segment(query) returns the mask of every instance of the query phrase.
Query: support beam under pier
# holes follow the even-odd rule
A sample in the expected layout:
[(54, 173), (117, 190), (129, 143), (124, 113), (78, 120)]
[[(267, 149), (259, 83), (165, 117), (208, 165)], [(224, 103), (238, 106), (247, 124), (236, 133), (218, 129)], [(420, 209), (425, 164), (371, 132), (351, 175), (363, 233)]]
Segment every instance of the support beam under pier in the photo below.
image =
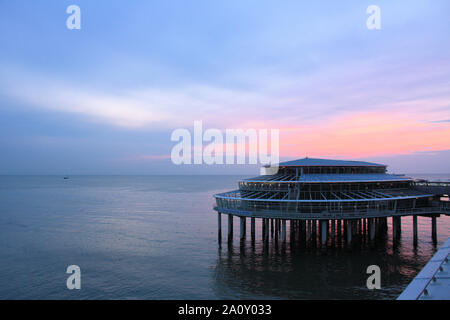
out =
[(246, 218), (244, 217), (240, 217), (240, 239), (243, 240), (246, 238)]
[(269, 241), (270, 226), (270, 222), (269, 220), (271, 219), (265, 219), (265, 241)]
[(228, 214), (228, 238), (229, 240), (232, 239), (233, 235), (233, 216), (232, 214)]
[(340, 218), (337, 222), (337, 239), (340, 245), (341, 242), (342, 236), (342, 221)]
[(432, 240), (435, 245), (437, 242), (437, 223), (436, 218), (437, 220), (436, 216), (433, 216), (432, 219)]
[(335, 228), (336, 222), (337, 221), (333, 220), (331, 222), (331, 235), (332, 243), (336, 242), (335, 241)]
[(222, 223), (221, 214), (222, 213), (218, 212), (218, 239), (220, 243), (222, 236)]
[(262, 236), (262, 240), (265, 240), (265, 235), (266, 229), (265, 231), (266, 227), (265, 220), (263, 217), (261, 220)]
[(321, 229), (320, 227), (321, 235), (321, 244), (324, 245), (326, 244), (327, 240), (327, 236), (328, 230), (327, 225), (328, 221), (324, 220), (322, 220), (321, 223)]
[(399, 236), (399, 227), (398, 225), (400, 221), (399, 221), (398, 217), (393, 216), (392, 219), (392, 227), (393, 239), (396, 240)]
[(283, 242), (286, 242), (286, 220), (283, 219), (281, 222), (281, 237)]
[(413, 242), (414, 246), (417, 246), (418, 240), (418, 230), (417, 219), (417, 215), (413, 215)]
[(348, 220), (346, 221), (347, 231), (347, 244), (349, 244), (350, 245), (352, 241), (352, 220)]
[(373, 241), (375, 238), (375, 223), (374, 218), (369, 218), (368, 221), (369, 233), (369, 237), (370, 241)]
[(275, 236), (274, 235), (274, 219), (270, 219), (270, 223), (271, 237)]
[(306, 241), (309, 241), (311, 238), (311, 222), (310, 220), (306, 220), (305, 230), (306, 232)]

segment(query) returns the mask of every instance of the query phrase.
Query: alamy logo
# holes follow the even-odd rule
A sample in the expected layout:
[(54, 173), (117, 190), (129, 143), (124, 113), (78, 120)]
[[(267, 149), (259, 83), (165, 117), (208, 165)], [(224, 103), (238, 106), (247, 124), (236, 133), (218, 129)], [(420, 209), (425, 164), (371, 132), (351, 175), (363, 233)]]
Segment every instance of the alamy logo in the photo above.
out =
[(67, 278), (66, 285), (69, 290), (77, 289), (81, 289), (81, 270), (79, 266), (75, 265), (71, 265), (67, 267), (66, 273), (71, 275)]
[(368, 265), (366, 272), (367, 274), (371, 274), (368, 278), (366, 282), (366, 285), (368, 289), (381, 289), (381, 274), (380, 267), (377, 265), (370, 265), (369, 267)]
[[(270, 129), (270, 137), (267, 129), (226, 129), (224, 134), (221, 130), (210, 128), (203, 132), (203, 125), (202, 121), (194, 121), (193, 137), (188, 129), (181, 128), (177, 129), (172, 132), (171, 141), (179, 142), (172, 148), (171, 157), (172, 162), (177, 165), (184, 164), (205, 164), (209, 165), (216, 164), (260, 164), (264, 166), (275, 165), (279, 162), (279, 129)], [(206, 147), (202, 144), (206, 142)]]
[(66, 13), (71, 14), (67, 19), (66, 21), (66, 25), (69, 30), (77, 29), (77, 30), (81, 29), (81, 10), (79, 6), (75, 5), (71, 5), (67, 7), (66, 12)]
[(371, 5), (366, 9), (366, 13), (370, 15), (366, 21), (366, 25), (369, 30), (375, 30), (373, 29), (380, 30), (381, 28), (381, 10), (379, 6), (375, 5)]

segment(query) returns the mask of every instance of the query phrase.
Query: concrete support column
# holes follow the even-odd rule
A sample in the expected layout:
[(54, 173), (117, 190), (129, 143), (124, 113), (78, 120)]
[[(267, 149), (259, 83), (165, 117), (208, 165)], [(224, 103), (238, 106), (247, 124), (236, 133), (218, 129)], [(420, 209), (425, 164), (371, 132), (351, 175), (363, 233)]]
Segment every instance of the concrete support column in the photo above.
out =
[(342, 221), (339, 219), (337, 222), (337, 235), (338, 241), (341, 241), (342, 231)]
[(246, 238), (246, 218), (244, 217), (240, 217), (240, 239), (242, 240)]
[(376, 229), (380, 232), (383, 232), (384, 226), (384, 220), (383, 218), (379, 218), (378, 221), (378, 229)]
[(325, 220), (321, 220), (321, 244), (324, 245), (326, 244), (327, 240), (327, 221)]
[(385, 218), (381, 218), (379, 219), (380, 223), (380, 232), (384, 233), (386, 230), (386, 220)]
[(266, 226), (265, 229), (266, 231), (265, 236), (265, 240), (267, 241), (269, 240), (270, 226), (270, 222), (269, 220), (271, 219), (265, 219)]
[(369, 238), (372, 242), (375, 238), (375, 223), (374, 218), (370, 218), (368, 220), (369, 234)]
[(395, 216), (393, 216), (392, 219), (392, 224), (393, 236), (394, 240), (397, 239), (398, 235), (398, 229), (397, 224), (398, 222)]
[(229, 214), (228, 217), (228, 237), (230, 240), (233, 236), (233, 215)]
[(221, 221), (222, 221), (221, 217), (221, 213), (219, 211), (218, 216), (218, 231), (219, 239), (221, 239), (222, 228), (222, 224)]
[(279, 219), (274, 219), (274, 230), (275, 228), (274, 234), (276, 243), (278, 242), (279, 234)]
[(289, 220), (289, 226), (291, 237), (291, 241), (292, 239), (292, 237), (294, 233), (294, 220)]
[(261, 219), (262, 235), (262, 239), (265, 240), (266, 229), (266, 225), (265, 220), (267, 220), (263, 218)]
[(306, 241), (306, 222), (305, 220), (301, 220), (300, 224), (301, 228), (300, 239), (303, 243), (304, 242)]
[(346, 227), (347, 225), (347, 244), (351, 244), (352, 240), (352, 222), (354, 221), (350, 220), (347, 220)]
[(282, 220), (281, 223), (281, 237), (283, 242), (286, 242), (286, 220)]
[(311, 234), (311, 225), (310, 220), (306, 220), (305, 223), (306, 240), (306, 241), (310, 240)]
[(320, 238), (322, 232), (321, 231), (322, 227), (321, 220), (319, 220), (317, 221), (318, 227), (318, 232)]
[(274, 235), (274, 222), (273, 220), (275, 219), (270, 219), (270, 223), (271, 237), (275, 236)]
[(313, 236), (313, 221), (311, 220), (309, 220), (309, 227), (308, 225), (309, 231), (309, 239), (307, 240), (311, 241)]
[(251, 237), (252, 241), (255, 240), (255, 233), (256, 229), (255, 224), (255, 218), (252, 217), (251, 220)]
[(417, 219), (417, 215), (413, 215), (413, 242), (414, 246), (417, 246), (418, 236), (418, 232)]
[(337, 221), (333, 220), (331, 222), (331, 237), (333, 244), (335, 241), (335, 226), (336, 222)]
[(295, 236), (296, 232), (295, 227), (295, 220), (290, 220), (290, 241), (293, 242), (295, 241)]
[(311, 239), (314, 243), (316, 242), (317, 234), (317, 224), (316, 220), (312, 220), (312, 234)]
[(433, 216), (432, 219), (432, 240), (435, 245), (437, 242), (437, 223), (436, 218), (437, 220), (436, 216)]

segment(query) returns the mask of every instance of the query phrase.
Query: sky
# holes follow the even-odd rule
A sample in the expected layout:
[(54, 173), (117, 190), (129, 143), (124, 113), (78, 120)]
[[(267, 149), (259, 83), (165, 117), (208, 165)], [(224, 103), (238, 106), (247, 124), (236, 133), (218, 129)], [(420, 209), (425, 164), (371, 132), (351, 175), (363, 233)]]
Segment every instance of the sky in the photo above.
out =
[[(450, 2), (446, 0), (350, 1), (278, 1), (252, 0), (240, 1), (176, 0), (92, 1), (70, 0), (46, 1), (0, 0), (0, 174), (253, 174), (259, 169), (254, 165), (174, 165), (169, 157), (176, 142), (170, 140), (172, 132), (180, 127), (193, 131), (194, 121), (202, 121), (204, 128), (230, 129), (280, 129), (280, 160), (288, 160), (305, 157), (369, 160), (386, 164), (393, 173), (450, 173)], [(74, 3), (81, 9), (81, 29), (68, 30), (66, 8)], [(381, 30), (369, 30), (366, 25), (369, 5), (380, 6)]]

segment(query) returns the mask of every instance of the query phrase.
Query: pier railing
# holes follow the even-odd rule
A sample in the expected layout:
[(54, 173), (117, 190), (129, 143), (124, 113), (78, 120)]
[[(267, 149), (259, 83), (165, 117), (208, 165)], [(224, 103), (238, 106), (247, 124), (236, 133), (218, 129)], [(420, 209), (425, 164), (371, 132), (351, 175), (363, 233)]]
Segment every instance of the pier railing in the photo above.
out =
[(422, 270), (413, 280), (397, 299), (400, 300), (415, 300), (422, 299), (445, 300), (450, 297), (448, 290), (447, 291), (449, 279), (447, 275), (448, 271), (448, 263), (450, 256), (450, 238), (441, 246), (441, 247), (437, 253), (436, 253)]
[(397, 216), (416, 215), (450, 214), (450, 208), (433, 207), (417, 208), (405, 208), (394, 210), (372, 210), (374, 209), (364, 210), (326, 211), (318, 212), (301, 212), (290, 210), (276, 210), (244, 207), (238, 206), (230, 207), (216, 206), (214, 209), (219, 212), (227, 214), (231, 214), (239, 216), (261, 218), (295, 219), (315, 220), (328, 219), (353, 219)]
[(415, 182), (414, 185), (414, 189), (425, 192), (430, 192), (438, 195), (441, 194), (449, 194), (450, 192), (450, 181), (448, 182), (447, 182), (425, 181), (427, 182)]

